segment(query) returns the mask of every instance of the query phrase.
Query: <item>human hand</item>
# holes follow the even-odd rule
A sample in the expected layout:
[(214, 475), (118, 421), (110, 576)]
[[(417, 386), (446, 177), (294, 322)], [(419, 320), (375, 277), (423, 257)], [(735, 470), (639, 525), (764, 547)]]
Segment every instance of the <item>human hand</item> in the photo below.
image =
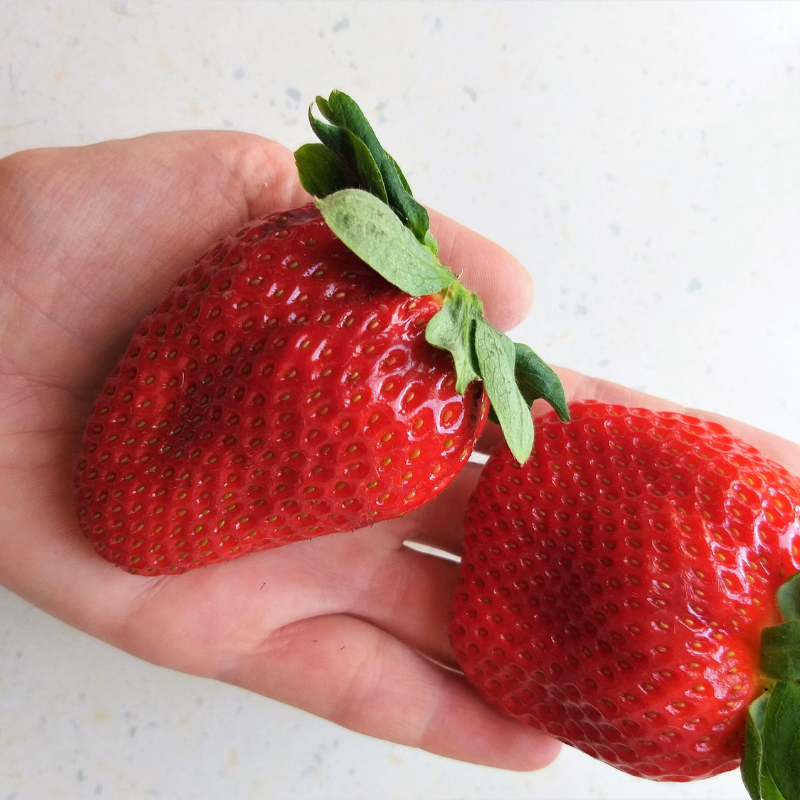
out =
[[(0, 272), (0, 496), (0, 582), (56, 616), (135, 655), (164, 666), (233, 683), (302, 708), (362, 732), (460, 759), (506, 768), (532, 769), (550, 762), (559, 744), (490, 709), (457, 674), (446, 636), (446, 618), (457, 576), (457, 564), (405, 548), (408, 540), (429, 544), (456, 555), (461, 550), (461, 517), (481, 467), (471, 463), (435, 502), (408, 516), (363, 530), (297, 543), (177, 577), (144, 578), (123, 573), (98, 557), (82, 536), (75, 521), (72, 474), (85, 422), (96, 394), (136, 326), (184, 267), (222, 235), (251, 219), (308, 200), (297, 185), (291, 153), (274, 143), (238, 133), (163, 134), (82, 148), (23, 153), (0, 162), (0, 237), (4, 243)], [(528, 278), (513, 258), (489, 241), (436, 215), (432, 224), (444, 259), (484, 301), (489, 320), (505, 330), (519, 322), (529, 308), (531, 293)], [(675, 405), (564, 370), (561, 374), (569, 400), (586, 398), (675, 410)], [(721, 422), (795, 473), (800, 473), (800, 447), (727, 419), (701, 414)], [(480, 445), (486, 451), (499, 435), (493, 425)]]
[[(447, 642), (446, 617), (456, 578), (456, 564), (403, 547), (409, 538), (456, 550), (463, 506), (476, 474), (472, 469), (434, 508), (373, 528), (300, 543), (173, 578), (143, 578), (126, 574), (98, 557), (78, 529), (74, 507), (73, 473), (81, 438), (93, 401), (137, 325), (182, 270), (220, 237), (253, 218), (308, 201), (297, 182), (292, 153), (277, 144), (256, 137), (227, 133), (161, 134), (88, 147), (25, 152), (0, 161), (0, 281), (0, 565), (0, 582), (46, 611), (137, 656), (167, 667), (233, 683), (300, 707), (364, 733), (420, 747), (455, 758), (513, 768), (536, 768), (553, 759), (559, 745), (486, 707), (456, 673)], [(507, 329), (523, 319), (531, 300), (530, 280), (517, 262), (497, 246), (437, 215), (433, 227), (444, 258), (483, 299), (490, 322)]]

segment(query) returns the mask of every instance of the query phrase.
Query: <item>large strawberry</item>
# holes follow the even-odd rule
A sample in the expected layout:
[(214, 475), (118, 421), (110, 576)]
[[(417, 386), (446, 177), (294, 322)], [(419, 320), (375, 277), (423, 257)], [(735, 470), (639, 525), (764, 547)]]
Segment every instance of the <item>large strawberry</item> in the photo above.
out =
[(307, 537), (352, 529), (400, 515), (428, 502), (452, 480), (469, 456), (487, 417), (486, 393), (518, 457), (526, 458), (534, 438), (528, 407), (540, 395), (563, 409), (563, 395), (554, 373), (525, 346), (517, 346), (483, 319), (481, 303), (438, 260), (425, 209), (415, 201), (399, 168), (379, 144), (357, 104), (338, 91), (316, 102), (327, 123), (308, 115), (321, 144), (305, 145), (296, 154), (301, 183), (319, 202), (253, 222), (226, 238), (186, 271), (139, 328), (98, 398), (87, 426), (76, 479), (80, 527), (101, 555), (130, 571), (150, 575), (180, 572)]
[(787, 579), (800, 569), (800, 481), (720, 426), (692, 417), (587, 402), (570, 404), (571, 421), (565, 425), (551, 414), (538, 421), (537, 442), (530, 459), (521, 466), (505, 445), (498, 448), (486, 464), (467, 512), (465, 548), (450, 628), (454, 651), (467, 677), (493, 706), (629, 773), (658, 780), (687, 780), (711, 776), (738, 765), (749, 738), (743, 774), (754, 797), (797, 799), (800, 790), (800, 581)]

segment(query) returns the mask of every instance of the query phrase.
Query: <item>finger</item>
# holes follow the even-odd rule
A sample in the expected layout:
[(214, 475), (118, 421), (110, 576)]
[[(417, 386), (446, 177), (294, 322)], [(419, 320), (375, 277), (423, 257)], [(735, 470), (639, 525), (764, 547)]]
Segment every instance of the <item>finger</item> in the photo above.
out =
[(215, 677), (290, 704), (362, 733), (464, 761), (507, 769), (530, 770), (545, 766), (557, 755), (560, 745), (549, 737), (493, 710), (469, 687), (465, 680), (436, 666), (388, 634), (363, 621), (342, 615), (309, 619), (275, 633), (260, 650), (241, 659), (228, 670)]
[[(187, 623), (197, 626), (196, 607), (201, 597), (209, 612), (200, 623), (204, 637), (212, 630), (214, 642), (238, 642), (238, 649), (245, 650), (258, 645), (269, 632), (311, 617), (345, 613), (368, 621), (441, 663), (455, 665), (446, 632), (448, 615), (457, 582), (458, 564), (404, 547), (400, 539), (377, 525), (372, 528), (292, 544), (182, 576), (179, 581), (163, 582), (151, 611), (139, 611), (137, 627), (151, 628), (144, 620), (149, 612), (157, 616), (165, 606), (174, 610), (184, 604)], [(208, 650), (197, 645), (193, 650)]]
[[(589, 376), (562, 367), (554, 367), (558, 373), (564, 387), (568, 402), (587, 399), (594, 399), (602, 402), (685, 414), (718, 423), (743, 440), (759, 449), (764, 455), (782, 465), (795, 475), (800, 475), (800, 446), (781, 437), (731, 418), (708, 411), (685, 407), (674, 402), (611, 382)], [(549, 409), (543, 401), (538, 401), (534, 406), (534, 414), (544, 413)]]
[[(756, 447), (768, 457), (782, 464), (795, 475), (800, 474), (800, 446), (776, 435), (728, 417), (708, 411), (686, 407), (663, 398), (641, 392), (625, 386), (560, 367), (554, 367), (559, 375), (568, 402), (590, 399), (613, 404), (686, 414), (719, 423), (740, 438)], [(489, 422), (475, 447), (476, 452), (489, 454), (504, 440), (499, 426)], [(532, 410), (535, 417), (552, 412), (551, 408), (544, 400), (537, 400)]]
[[(592, 399), (608, 403), (673, 411), (686, 413), (686, 409), (668, 401), (636, 391), (628, 387), (591, 377), (567, 368), (553, 367), (559, 375), (568, 403), (579, 400)], [(503, 441), (502, 429), (497, 425), (488, 421), (483, 433), (476, 444), (475, 450), (480, 453), (489, 454)], [(534, 417), (552, 413), (553, 409), (546, 401), (540, 399), (535, 402), (532, 411)]]
[(800, 445), (771, 433), (730, 418), (711, 412), (689, 408), (686, 413), (720, 424), (732, 433), (758, 449), (766, 456), (781, 465), (794, 475), (800, 478)]
[(438, 242), (440, 259), (460, 277), (465, 286), (479, 296), (483, 303), (486, 319), (501, 330), (508, 330), (516, 326), (527, 316), (533, 301), (533, 284), (529, 274), (518, 260), (496, 243), (436, 212), (431, 210), (431, 230)]
[[(300, 542), (175, 577), (145, 578), (128, 575), (99, 559), (92, 551), (80, 552), (80, 541), (69, 555), (62, 546), (57, 559), (40, 560), (39, 569), (45, 576), (32, 600), (54, 614), (138, 656), (183, 671), (205, 674), (209, 665), (256, 648), (273, 631), (308, 617), (345, 613), (365, 619), (441, 663), (455, 665), (446, 633), (448, 614), (457, 583), (458, 564), (409, 549), (398, 538), (377, 527)], [(70, 596), (66, 585), (74, 575), (82, 578), (82, 590), (75, 603), (59, 604), (59, 597)], [(113, 599), (113, 614), (106, 608)]]
[[(535, 769), (551, 761), (559, 748), (552, 740), (492, 711), (464, 682), (414, 651), (429, 651), (445, 660), (445, 607), (453, 588), (453, 575), (437, 569), (417, 570), (424, 557), (404, 553), (390, 569), (398, 573), (409, 566), (419, 576), (395, 588), (387, 569), (375, 571), (366, 591), (352, 607), (365, 613), (381, 594), (377, 607), (394, 595), (395, 606), (392, 619), (374, 607), (370, 612), (385, 630), (343, 614), (324, 615), (325, 598), (336, 583), (358, 584), (351, 574), (325, 575), (316, 569), (327, 557), (297, 559), (307, 578), (296, 583), (289, 573), (288, 593), (277, 592), (267, 601), (270, 572), (263, 567), (272, 556), (283, 560), (272, 574), (287, 574), (294, 544), (284, 548), (171, 579), (140, 579), (122, 573), (98, 559), (84, 560), (65, 546), (43, 565), (55, 583), (78, 577), (97, 613), (84, 606), (73, 608), (53, 602), (53, 594), (37, 598), (52, 612), (141, 657), (169, 667), (228, 681), (315, 713), (363, 733), (422, 748), (450, 757), (510, 769)], [(324, 616), (288, 624), (272, 635), (265, 622), (270, 614), (289, 613), (303, 606), (302, 595), (322, 594), (317, 610)], [(430, 637), (407, 630), (425, 603), (435, 608), (424, 613), (429, 628), (437, 628), (438, 644), (430, 645)], [(299, 543), (309, 555), (322, 540)], [(199, 591), (185, 591), (196, 580)], [(410, 639), (404, 645), (392, 632)], [(236, 580), (222, 574), (237, 570)], [(354, 543), (354, 551), (363, 549), (363, 543)], [(113, 609), (114, 623), (105, 615)], [(406, 602), (417, 594), (417, 603)]]
[(401, 546), (377, 562), (357, 593), (352, 592), (354, 576), (348, 575), (349, 592), (348, 613), (371, 623), (394, 637), (442, 664), (457, 668), (447, 634), (447, 623), (458, 579), (459, 564)]
[[(582, 374), (573, 370), (554, 366), (564, 388), (567, 402), (589, 399), (607, 403), (624, 405), (630, 407), (641, 407), (683, 413), (687, 409), (675, 403), (655, 396), (646, 394), (625, 386)], [(550, 410), (544, 401), (538, 400), (534, 405), (534, 414), (538, 415)]]
[[(615, 404), (688, 414), (719, 423), (794, 474), (800, 476), (800, 446), (775, 435), (718, 414), (686, 408), (676, 403), (617, 384), (588, 376), (565, 368), (555, 367), (562, 382), (568, 402), (589, 399)], [(410, 539), (433, 545), (453, 554), (460, 554), (463, 543), (463, 517), (470, 496), (477, 482), (483, 465), (470, 462), (445, 491), (423, 508), (394, 522)], [(490, 453), (502, 442), (502, 433), (499, 426), (489, 422), (475, 448), (478, 453)], [(553, 411), (544, 400), (537, 400), (533, 408), (534, 417)]]

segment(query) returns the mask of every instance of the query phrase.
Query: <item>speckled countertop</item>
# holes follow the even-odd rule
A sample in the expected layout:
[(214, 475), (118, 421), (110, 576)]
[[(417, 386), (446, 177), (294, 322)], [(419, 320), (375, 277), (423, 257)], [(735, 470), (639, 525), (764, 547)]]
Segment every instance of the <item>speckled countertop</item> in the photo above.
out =
[[(537, 283), (536, 311), (515, 333), (550, 360), (691, 405), (728, 414), (800, 442), (800, 138), (800, 4), (724, 3), (255, 2), (248, 0), (4, 0), (0, 9), (0, 156), (34, 146), (86, 143), (173, 128), (232, 128), (261, 133), (293, 147), (308, 139), (304, 113), (314, 95), (338, 87), (356, 95), (424, 201), (504, 244), (528, 266)], [(462, 764), (357, 735), (293, 709), (231, 687), (149, 666), (58, 622), (0, 589), (0, 800), (291, 798), (541, 798), (547, 800), (746, 797), (735, 774), (687, 786), (642, 783), (568, 750), (543, 772), (519, 775)]]

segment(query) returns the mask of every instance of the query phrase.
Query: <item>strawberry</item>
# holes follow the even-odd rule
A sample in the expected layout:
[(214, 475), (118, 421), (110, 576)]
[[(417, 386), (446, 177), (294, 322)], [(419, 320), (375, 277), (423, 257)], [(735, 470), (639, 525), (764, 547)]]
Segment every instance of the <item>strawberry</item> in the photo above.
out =
[[(522, 466), (502, 444), (487, 461), (467, 510), (464, 554), (449, 627), (456, 659), (481, 695), (496, 708), (630, 774), (657, 780), (685, 781), (714, 775), (739, 765), (748, 739), (744, 776), (754, 798), (782, 783), (783, 798), (797, 798), (800, 730), (800, 580), (785, 581), (800, 569), (800, 481), (719, 425), (682, 415), (587, 402), (570, 404), (571, 422), (563, 423), (550, 414), (537, 421), (537, 443), (530, 458)], [(782, 774), (793, 757), (795, 777)]]
[(439, 260), (425, 209), (415, 201), (398, 166), (380, 146), (358, 106), (346, 95), (336, 92), (316, 102), (327, 123), (308, 116), (322, 144), (305, 145), (296, 154), (300, 180), (318, 202), (255, 221), (224, 239), (179, 277), (160, 304), (141, 324), (97, 400), (88, 422), (76, 475), (78, 522), (100, 555), (131, 572), (147, 575), (173, 574), (302, 539), (361, 527), (417, 509), (447, 486), (467, 460), (488, 416), (487, 395), (520, 459), (531, 451), (533, 431), (528, 408), (536, 397), (546, 397), (563, 410), (563, 393), (554, 373), (525, 346), (515, 344), (484, 320), (480, 303)]

